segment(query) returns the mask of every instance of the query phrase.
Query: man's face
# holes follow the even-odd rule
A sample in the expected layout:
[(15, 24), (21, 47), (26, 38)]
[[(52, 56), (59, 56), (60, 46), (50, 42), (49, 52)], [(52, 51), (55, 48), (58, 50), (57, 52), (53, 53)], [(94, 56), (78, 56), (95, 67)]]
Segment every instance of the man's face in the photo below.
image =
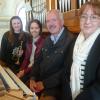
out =
[(49, 32), (52, 34), (58, 34), (60, 31), (63, 25), (63, 21), (61, 19), (58, 15), (57, 13), (52, 12), (48, 14), (46, 20), (47, 27)]

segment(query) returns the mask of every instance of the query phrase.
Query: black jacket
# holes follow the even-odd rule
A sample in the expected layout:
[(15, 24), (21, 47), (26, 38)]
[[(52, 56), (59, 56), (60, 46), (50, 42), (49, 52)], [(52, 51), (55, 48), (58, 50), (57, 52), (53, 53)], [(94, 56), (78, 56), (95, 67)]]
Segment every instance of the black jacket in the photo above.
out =
[[(100, 34), (95, 41), (91, 49), (86, 62), (85, 72), (84, 81), (83, 92), (82, 92), (77, 96), (75, 100), (100, 100)], [(70, 84), (70, 71), (71, 67), (70, 69), (72, 62), (72, 57), (74, 45), (75, 42), (73, 42), (72, 46), (70, 48), (69, 55), (66, 62), (68, 63), (65, 63), (66, 67), (65, 73), (63, 75), (63, 83), (62, 87), (63, 85), (63, 90), (62, 95), (63, 93), (62, 100), (71, 100), (71, 92), (69, 82)]]

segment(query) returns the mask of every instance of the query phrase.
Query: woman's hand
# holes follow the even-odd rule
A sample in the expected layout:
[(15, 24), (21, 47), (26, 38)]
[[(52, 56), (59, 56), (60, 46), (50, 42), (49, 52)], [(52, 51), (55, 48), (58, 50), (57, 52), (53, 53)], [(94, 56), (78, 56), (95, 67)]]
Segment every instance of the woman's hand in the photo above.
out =
[(22, 77), (24, 76), (24, 70), (21, 70), (21, 72), (20, 70), (18, 74), (17, 72), (17, 77), (21, 78)]
[(37, 82), (33, 81), (35, 80), (30, 80), (30, 89), (35, 92), (39, 92), (43, 90), (44, 88), (43, 83), (41, 81)]

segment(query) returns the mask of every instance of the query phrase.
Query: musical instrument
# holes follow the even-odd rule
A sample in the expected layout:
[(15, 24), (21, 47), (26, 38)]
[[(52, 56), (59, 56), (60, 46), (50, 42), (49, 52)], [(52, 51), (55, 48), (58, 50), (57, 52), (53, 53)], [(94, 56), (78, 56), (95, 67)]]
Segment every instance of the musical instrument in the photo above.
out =
[(0, 96), (0, 100), (38, 100), (38, 99), (35, 94), (35, 93), (30, 90), (16, 75), (7, 67), (2, 67), (0, 64), (0, 77), (2, 80), (6, 89), (5, 95), (1, 97)]
[(22, 54), (20, 56), (20, 54), (22, 50), (23, 41), (21, 41), (21, 43), (19, 47), (18, 48), (18, 55), (16, 63), (17, 64), (19, 65), (20, 63), (20, 61), (19, 61)]
[(21, 41), (19, 46), (14, 48), (12, 54), (12, 59), (15, 63), (15, 64), (19, 65), (20, 63), (20, 59), (23, 53), (23, 47), (22, 49), (23, 43), (23, 41)]

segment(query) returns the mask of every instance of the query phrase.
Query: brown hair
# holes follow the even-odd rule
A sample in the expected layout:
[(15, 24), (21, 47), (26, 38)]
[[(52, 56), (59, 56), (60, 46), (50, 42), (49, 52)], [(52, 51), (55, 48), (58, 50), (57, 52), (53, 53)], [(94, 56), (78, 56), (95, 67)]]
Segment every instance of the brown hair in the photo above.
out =
[(85, 2), (87, 3), (83, 4), (80, 10), (80, 17), (82, 15), (84, 11), (87, 6), (90, 6), (94, 13), (96, 15), (100, 16), (100, 2), (98, 1), (94, 2), (96, 1), (91, 1), (89, 2)]
[(15, 39), (14, 36), (14, 30), (12, 26), (12, 20), (14, 19), (18, 19), (21, 23), (21, 28), (20, 32), (19, 41), (23, 38), (24, 33), (23, 32), (23, 27), (22, 22), (19, 16), (13, 16), (10, 20), (10, 30), (7, 35), (8, 36), (8, 40), (12, 46), (13, 44)]
[[(34, 23), (38, 24), (38, 25), (40, 29), (40, 31), (39, 36), (42, 32), (42, 26), (41, 22), (37, 19), (34, 19), (30, 21), (28, 27), (29, 34), (30, 32), (30, 28), (32, 23)], [(32, 35), (30, 34), (30, 41), (32, 39)]]

